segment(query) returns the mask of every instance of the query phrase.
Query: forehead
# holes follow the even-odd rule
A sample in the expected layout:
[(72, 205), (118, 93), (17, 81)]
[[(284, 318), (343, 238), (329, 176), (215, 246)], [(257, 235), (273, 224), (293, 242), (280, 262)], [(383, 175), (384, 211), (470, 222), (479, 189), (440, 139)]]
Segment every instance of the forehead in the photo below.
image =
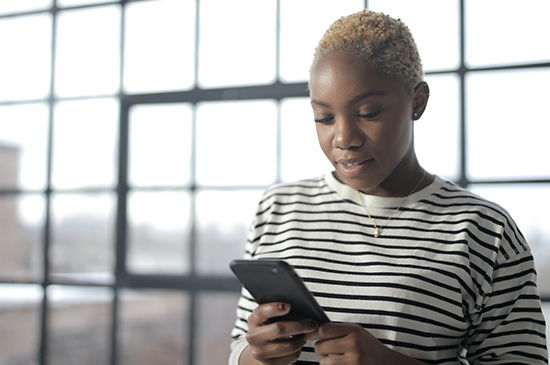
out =
[(365, 58), (354, 53), (342, 51), (334, 51), (324, 56), (318, 63), (313, 71), (310, 86), (310, 93), (312, 97), (320, 97), (324, 94), (330, 93), (347, 94), (352, 94), (372, 89), (383, 91), (387, 93), (398, 92), (405, 89), (402, 84), (390, 78), (370, 64)]

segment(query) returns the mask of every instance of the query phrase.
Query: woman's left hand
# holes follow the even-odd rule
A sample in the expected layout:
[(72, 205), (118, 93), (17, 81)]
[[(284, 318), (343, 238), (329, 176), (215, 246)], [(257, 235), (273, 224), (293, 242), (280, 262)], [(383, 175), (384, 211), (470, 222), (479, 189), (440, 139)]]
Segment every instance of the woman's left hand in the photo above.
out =
[(322, 358), (319, 365), (375, 365), (398, 364), (402, 365), (409, 364), (424, 364), (419, 361), (406, 356), (390, 349), (383, 344), (370, 333), (362, 327), (356, 324), (346, 323), (325, 323), (314, 332), (307, 334), (304, 339), (308, 341), (318, 340), (315, 345), (315, 353)]
[(351, 365), (358, 364), (364, 365), (373, 364), (385, 364), (391, 350), (386, 347), (371, 334), (359, 325), (347, 323), (327, 323), (320, 326), (316, 331), (305, 336), (306, 341), (318, 340), (315, 345), (315, 353), (323, 358), (320, 362), (321, 365), (328, 365), (335, 364), (342, 365), (347, 364)]

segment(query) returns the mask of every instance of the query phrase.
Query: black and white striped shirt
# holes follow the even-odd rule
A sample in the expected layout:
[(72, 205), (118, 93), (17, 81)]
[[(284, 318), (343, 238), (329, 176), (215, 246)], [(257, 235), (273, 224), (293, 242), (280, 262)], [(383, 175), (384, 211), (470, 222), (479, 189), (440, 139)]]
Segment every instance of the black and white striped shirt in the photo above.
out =
[[(412, 195), (384, 227), (379, 238), (373, 237), (374, 229), (354, 189), (336, 180), (331, 173), (323, 177), (287, 184), (280, 184), (268, 189), (259, 205), (246, 248), (245, 258), (266, 258), (283, 259), (293, 266), (332, 321), (358, 323), (390, 348), (430, 364), (545, 364), (547, 360), (544, 317), (541, 312), (533, 259), (529, 248), (518, 228), (504, 209), (438, 177), (428, 187)], [(237, 364), (238, 357), (246, 345), (247, 318), (257, 304), (244, 289), (238, 305), (229, 364)], [(363, 195), (362, 199), (378, 226), (382, 225), (404, 199)], [(297, 364), (316, 364), (320, 359), (314, 354), (312, 345), (307, 343)]]

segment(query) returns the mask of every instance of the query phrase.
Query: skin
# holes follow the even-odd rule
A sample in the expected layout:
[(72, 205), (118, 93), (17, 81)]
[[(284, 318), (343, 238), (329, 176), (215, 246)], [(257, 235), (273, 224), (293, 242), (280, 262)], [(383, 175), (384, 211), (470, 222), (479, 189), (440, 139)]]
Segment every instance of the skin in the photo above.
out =
[(301, 349), (306, 342), (304, 338), (304, 334), (313, 334), (318, 326), (314, 321), (308, 320), (292, 321), (268, 323), (270, 318), (280, 316), (286, 314), (290, 311), (290, 305), (283, 303), (266, 303), (258, 306), (248, 318), (249, 330), (246, 336), (249, 345), (243, 352), (239, 360), (239, 364), (244, 365), (255, 365), (259, 364), (274, 365), (286, 365), (291, 364), (297, 360), (301, 353)]
[[(320, 144), (323, 151), (335, 168), (335, 176), (339, 181), (368, 194), (386, 197), (406, 197), (422, 178), (424, 172), (416, 157), (413, 140), (413, 120), (421, 117), (427, 105), (429, 90), (427, 83), (421, 82), (412, 92), (407, 92), (403, 84), (387, 77), (360, 57), (350, 53), (335, 51), (325, 56), (318, 64), (312, 75), (310, 86), (310, 96)], [(249, 364), (288, 365), (300, 357), (301, 349), (306, 342), (316, 340), (315, 353), (321, 357), (320, 365), (373, 365), (417, 365), (423, 363), (388, 348), (361, 326), (351, 323), (326, 323), (320, 326), (309, 320), (269, 323), (270, 318), (289, 313), (290, 305), (282, 303), (269, 303), (258, 306), (248, 318), (249, 330), (246, 339), (250, 344), (243, 352), (239, 361), (241, 365)], [(435, 178), (427, 173), (417, 191), (430, 184)], [(346, 163), (360, 163), (353, 167), (345, 167)]]
[[(340, 181), (367, 194), (388, 197), (406, 197), (422, 178), (423, 170), (419, 164), (414, 150), (413, 135), (413, 113), (418, 113), (416, 119), (421, 117), (426, 107), (429, 92), (428, 85), (422, 81), (411, 94), (406, 91), (402, 83), (390, 79), (371, 66), (362, 58), (354, 54), (343, 52), (333, 52), (324, 57), (313, 72), (310, 87), (311, 103), (316, 123), (318, 137), (321, 148), (335, 168), (335, 177)], [(351, 173), (342, 162), (363, 162), (359, 167), (360, 173)], [(433, 176), (427, 175), (419, 189), (429, 185), (433, 180)]]

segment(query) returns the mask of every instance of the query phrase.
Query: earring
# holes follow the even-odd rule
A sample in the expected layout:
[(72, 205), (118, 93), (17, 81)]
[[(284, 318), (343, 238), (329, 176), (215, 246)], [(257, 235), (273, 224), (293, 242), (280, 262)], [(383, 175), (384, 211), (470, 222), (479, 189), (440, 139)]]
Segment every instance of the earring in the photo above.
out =
[(414, 118), (418, 118), (418, 113), (416, 112), (414, 112), (413, 115)]

